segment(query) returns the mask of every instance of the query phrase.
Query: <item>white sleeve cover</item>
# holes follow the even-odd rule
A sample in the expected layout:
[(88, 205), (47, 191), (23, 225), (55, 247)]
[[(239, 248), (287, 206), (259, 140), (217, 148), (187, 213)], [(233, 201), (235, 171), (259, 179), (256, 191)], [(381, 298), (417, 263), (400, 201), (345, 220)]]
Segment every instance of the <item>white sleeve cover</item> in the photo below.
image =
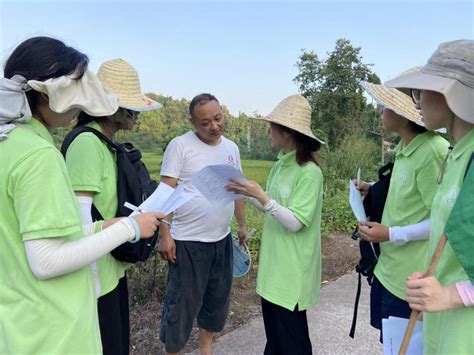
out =
[(263, 211), (271, 215), (280, 223), (286, 228), (292, 232), (296, 232), (300, 230), (303, 226), (303, 225), (295, 216), (291, 210), (282, 206), (272, 199), (270, 199), (263, 207)]
[(86, 236), (94, 233), (95, 228), (95, 224), (92, 222), (91, 209), (93, 201), (93, 198), (89, 196), (76, 196), (79, 206), (80, 211), (81, 221), (83, 225), (83, 231)]
[(42, 280), (48, 279), (75, 271), (89, 264), (124, 243), (133, 239), (135, 235), (133, 226), (127, 218), (123, 218), (111, 226), (99, 232), (74, 241), (65, 241), (62, 237), (54, 238), (48, 238), (25, 241), (25, 248), (27, 257), (32, 271), (35, 276)]
[(426, 240), (429, 238), (431, 221), (428, 219), (415, 224), (399, 227), (398, 226), (389, 228), (389, 238), (391, 243), (398, 245), (402, 245), (409, 241)]

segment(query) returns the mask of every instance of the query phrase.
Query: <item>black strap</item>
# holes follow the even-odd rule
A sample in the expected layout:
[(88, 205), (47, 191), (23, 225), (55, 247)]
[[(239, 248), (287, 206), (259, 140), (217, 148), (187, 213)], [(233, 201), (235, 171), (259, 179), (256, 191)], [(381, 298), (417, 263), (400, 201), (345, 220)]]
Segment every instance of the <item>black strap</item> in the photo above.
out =
[(355, 301), (354, 304), (354, 310), (352, 323), (349, 335), (352, 338), (354, 338), (356, 325), (357, 320), (358, 308), (361, 291), (361, 273), (358, 273), (358, 284)]

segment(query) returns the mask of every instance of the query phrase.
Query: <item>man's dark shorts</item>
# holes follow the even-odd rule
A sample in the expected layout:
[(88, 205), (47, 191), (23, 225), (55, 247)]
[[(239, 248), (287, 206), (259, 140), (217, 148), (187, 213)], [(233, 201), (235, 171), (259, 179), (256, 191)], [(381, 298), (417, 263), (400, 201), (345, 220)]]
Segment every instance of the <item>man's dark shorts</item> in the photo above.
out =
[(409, 319), (411, 313), (411, 309), (406, 301), (397, 297), (385, 288), (375, 276), (371, 287), (370, 308), (370, 322), (373, 327), (380, 330), (380, 342), (383, 342), (382, 335), (382, 318), (388, 319), (391, 316)]
[(164, 343), (166, 352), (178, 352), (182, 350), (189, 338), (194, 320), (197, 319), (197, 323), (200, 328), (213, 332), (218, 332), (223, 329), (228, 314), (232, 282), (233, 259), (232, 248), (232, 238), (229, 233), (223, 240), (213, 243), (176, 240), (176, 263), (168, 263), (168, 278), (160, 330), (160, 340)]

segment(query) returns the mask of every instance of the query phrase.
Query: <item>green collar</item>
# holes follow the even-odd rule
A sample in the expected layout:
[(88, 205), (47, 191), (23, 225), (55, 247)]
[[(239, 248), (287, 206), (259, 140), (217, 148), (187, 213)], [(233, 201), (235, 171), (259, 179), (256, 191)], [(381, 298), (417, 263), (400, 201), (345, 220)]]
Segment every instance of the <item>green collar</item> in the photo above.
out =
[(415, 152), (418, 148), (432, 137), (436, 134), (435, 133), (428, 131), (429, 132), (424, 132), (416, 135), (409, 144), (405, 146), (403, 142), (403, 140), (401, 140), (395, 149), (396, 155), (402, 154), (406, 157), (408, 157)]
[(278, 154), (278, 158), (282, 165), (293, 165), (296, 160), (296, 150), (293, 150), (285, 154), (282, 150)]
[(474, 145), (474, 129), (471, 129), (459, 142), (455, 144), (453, 150), (451, 154), (453, 159), (457, 159), (459, 157), (468, 149), (472, 149)]
[(52, 136), (48, 129), (38, 120), (36, 118), (32, 117), (29, 121), (23, 124), (28, 129), (32, 130), (44, 139), (51, 143), (51, 144), (55, 144)]

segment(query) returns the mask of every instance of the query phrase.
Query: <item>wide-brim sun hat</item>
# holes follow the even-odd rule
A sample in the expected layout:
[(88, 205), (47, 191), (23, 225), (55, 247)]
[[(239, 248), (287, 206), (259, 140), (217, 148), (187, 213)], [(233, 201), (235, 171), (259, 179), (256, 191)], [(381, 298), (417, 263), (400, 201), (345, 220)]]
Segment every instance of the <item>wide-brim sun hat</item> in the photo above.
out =
[[(408, 96), (404, 93), (396, 89), (387, 87), (383, 85), (363, 81), (361, 84), (367, 93), (379, 104), (414, 123), (423, 127), (422, 117), (419, 112), (410, 96)], [(408, 74), (408, 72), (415, 72), (420, 70), (420, 66), (409, 70), (401, 74), (401, 76)]]
[(454, 41), (442, 43), (429, 59), (426, 65), (421, 68), (419, 72), (407, 74), (386, 82), (385, 86), (398, 89), (408, 94), (411, 89), (428, 90), (440, 93), (445, 97), (448, 106), (455, 115), (466, 122), (474, 123), (474, 40), (458, 40)]
[(80, 79), (76, 79), (76, 73), (51, 79), (45, 81), (29, 80), (28, 85), (34, 90), (48, 95), (49, 101), (49, 106), (51, 110), (57, 113), (63, 113), (76, 108), (81, 110), (92, 116), (98, 117), (112, 115), (118, 110), (117, 97), (104, 87), (95, 75), (88, 69)]
[(282, 100), (268, 116), (258, 118), (268, 122), (278, 124), (284, 126), (311, 138), (325, 145), (325, 142), (314, 135), (311, 129), (311, 107), (308, 101), (301, 94), (294, 94)]
[(161, 104), (144, 95), (141, 91), (140, 80), (137, 72), (132, 66), (122, 59), (121, 58), (104, 62), (100, 67), (97, 73), (97, 76), (103, 85), (115, 95), (118, 99), (118, 103), (119, 107), (139, 112), (154, 110), (161, 108)]

